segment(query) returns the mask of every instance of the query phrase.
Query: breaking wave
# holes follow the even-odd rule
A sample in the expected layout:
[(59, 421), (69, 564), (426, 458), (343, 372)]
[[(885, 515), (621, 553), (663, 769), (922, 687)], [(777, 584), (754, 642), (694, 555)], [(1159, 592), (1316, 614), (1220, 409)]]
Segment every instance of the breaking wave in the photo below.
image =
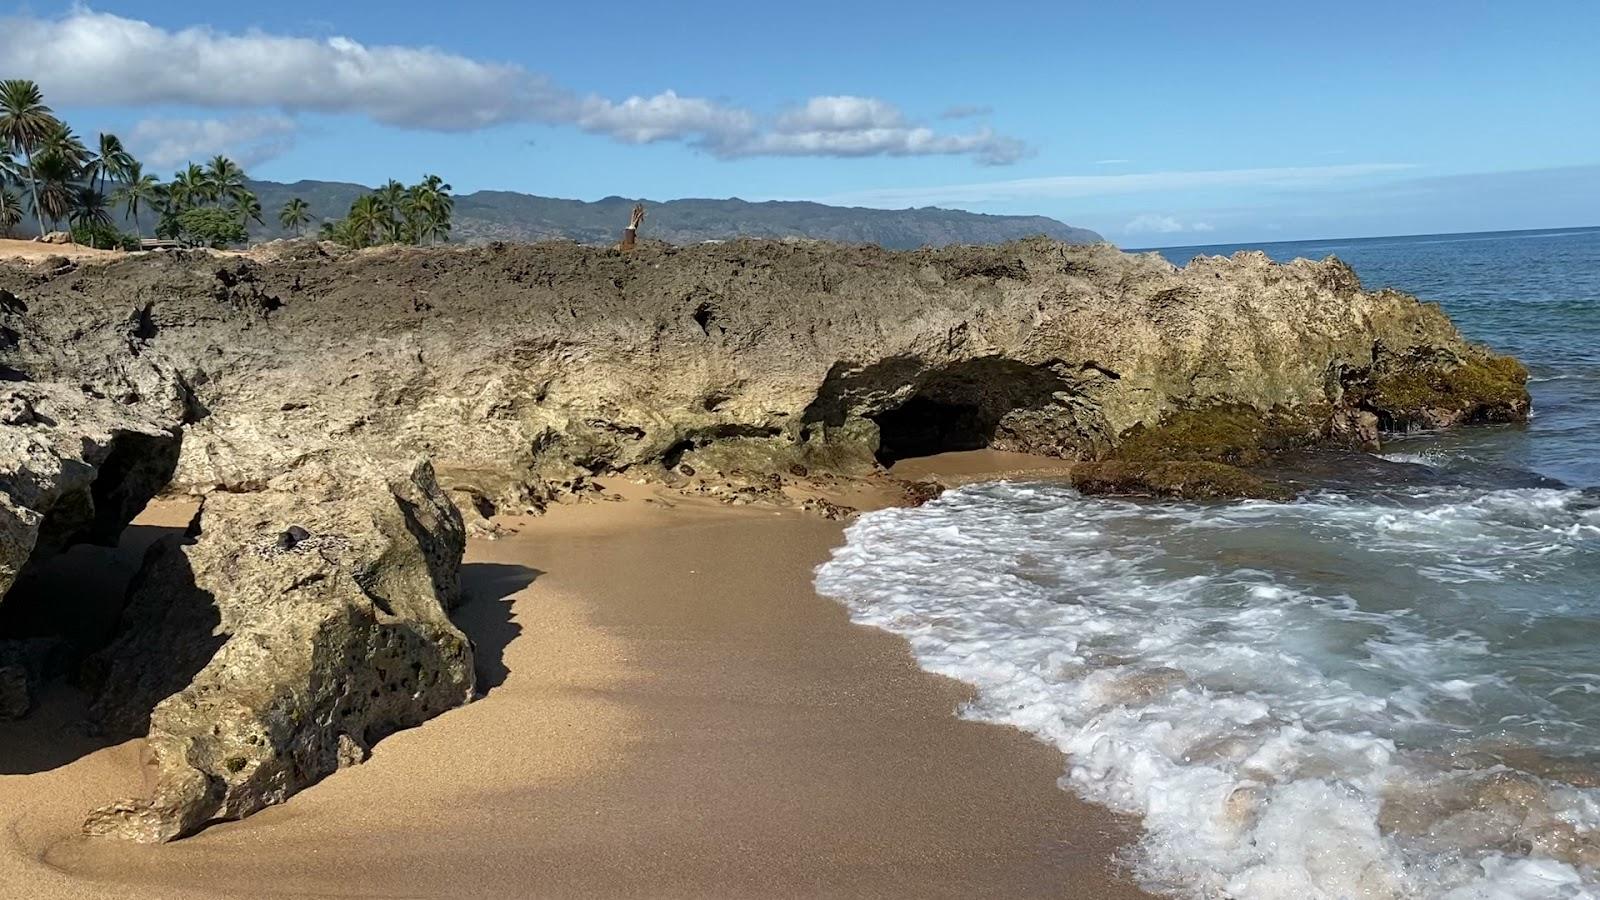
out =
[(976, 686), (968, 717), (1016, 726), (1060, 748), (1070, 761), (1061, 786), (1144, 821), (1136, 868), (1147, 886), (1177, 895), (1245, 898), (1318, 897), (1571, 898), (1600, 896), (1600, 601), (1600, 503), (1582, 490), (1415, 487), (1372, 496), (1326, 492), (1292, 503), (1160, 504), (1085, 498), (1064, 485), (999, 483), (958, 489), (921, 508), (879, 511), (862, 517), (817, 577), (818, 589), (848, 605), (854, 619), (905, 636), (923, 667)]

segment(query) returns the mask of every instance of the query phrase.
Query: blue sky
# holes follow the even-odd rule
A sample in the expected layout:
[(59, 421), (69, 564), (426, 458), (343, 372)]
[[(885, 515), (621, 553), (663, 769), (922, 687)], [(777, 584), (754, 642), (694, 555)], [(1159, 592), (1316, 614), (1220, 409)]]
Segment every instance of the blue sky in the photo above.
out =
[(798, 199), (886, 207), (946, 205), (986, 212), (1048, 214), (1132, 246), (1600, 224), (1600, 2), (1128, 3), (753, 4), (301, 2), (262, 4), (128, 3), (0, 5), (0, 77), (33, 77), (82, 134), (110, 128), (164, 171), (184, 158), (229, 152), (260, 178), (376, 181), (437, 171), (461, 191), (493, 188), (591, 200), (613, 194), (661, 199), (690, 196)]

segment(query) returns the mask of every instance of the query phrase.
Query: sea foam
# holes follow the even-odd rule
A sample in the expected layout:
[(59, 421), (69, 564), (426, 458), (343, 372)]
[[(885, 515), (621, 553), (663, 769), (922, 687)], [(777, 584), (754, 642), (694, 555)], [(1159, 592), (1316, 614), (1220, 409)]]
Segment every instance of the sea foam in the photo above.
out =
[(923, 668), (971, 683), (978, 691), (965, 716), (1016, 726), (1062, 749), (1069, 762), (1061, 786), (1143, 820), (1136, 872), (1147, 886), (1179, 896), (1257, 898), (1320, 897), (1594, 898), (1600, 846), (1600, 793), (1591, 760), (1600, 740), (1592, 610), (1600, 518), (1591, 499), (1578, 491), (1418, 489), (1399, 499), (1325, 494), (1289, 504), (1150, 504), (1086, 498), (1063, 486), (1000, 483), (959, 489), (921, 508), (888, 510), (862, 516), (816, 579), (820, 591), (847, 604), (854, 619), (905, 636)]

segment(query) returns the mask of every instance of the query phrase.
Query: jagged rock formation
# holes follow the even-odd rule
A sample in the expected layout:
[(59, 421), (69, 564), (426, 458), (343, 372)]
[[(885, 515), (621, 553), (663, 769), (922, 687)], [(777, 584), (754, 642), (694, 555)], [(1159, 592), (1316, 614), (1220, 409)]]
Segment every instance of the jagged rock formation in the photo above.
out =
[(123, 346), (130, 319), (142, 323), (144, 352), (171, 361), (195, 396), (176, 482), (192, 490), (252, 482), (320, 449), (356, 447), (379, 458), (425, 452), (448, 488), (477, 509), (536, 506), (594, 473), (686, 461), (699, 471), (867, 471), (877, 460), (941, 449), (989, 446), (1090, 460), (1114, 455), (1129, 435), (1161, 429), (1173, 415), (1229, 407), (1268, 417), (1303, 443), (1332, 440), (1370, 445), (1380, 428), (1519, 418), (1528, 408), (1521, 367), (1465, 343), (1440, 310), (1394, 291), (1363, 292), (1353, 272), (1335, 260), (1274, 265), (1261, 253), (1199, 260), (1180, 270), (1157, 257), (1043, 241), (913, 252), (749, 241), (684, 249), (646, 243), (630, 254), (566, 245), (464, 249), (404, 249), (344, 254), (303, 243), (262, 262), (178, 254), (78, 268), (25, 285), (42, 321), (72, 332), (79, 347)]
[(118, 534), (152, 497), (167, 486), (177, 464), (181, 439), (176, 424), (78, 387), (46, 383), (21, 383), (0, 389), (0, 594), (9, 589), (32, 555), (49, 556), (74, 543), (114, 543)]
[[(110, 724), (149, 729), (163, 775), (155, 797), (97, 814), (91, 830), (160, 841), (277, 801), (361, 755), (370, 741), (463, 701), (471, 689), (470, 649), (442, 615), (452, 595), (462, 521), (445, 496), (482, 528), (497, 509), (537, 508), (602, 474), (625, 470), (669, 480), (698, 472), (695, 488), (734, 502), (783, 502), (786, 479), (868, 476), (896, 457), (983, 446), (1084, 460), (1073, 476), (1083, 489), (1205, 497), (1282, 494), (1253, 470), (1282, 450), (1333, 444), (1373, 447), (1384, 430), (1522, 419), (1529, 408), (1522, 366), (1465, 342), (1438, 308), (1394, 291), (1367, 292), (1340, 261), (1272, 263), (1259, 253), (1201, 260), (1179, 269), (1156, 257), (1033, 239), (1008, 245), (895, 253), (874, 248), (753, 241), (679, 248), (643, 241), (630, 253), (567, 244), (359, 251), (293, 242), (251, 259), (181, 251), (94, 265), (0, 266), (0, 377), (14, 393), (0, 407), (0, 473), (0, 496), (8, 572), (36, 553), (115, 531), (170, 473), (170, 488), (205, 496), (193, 541), (153, 555), (135, 585), (124, 637), (99, 658), (100, 709)], [(379, 473), (421, 455), (433, 463), (400, 479)], [(843, 510), (808, 497), (807, 506), (835, 516)]]
[[(1436, 420), (1431, 404), (1452, 408), (1451, 420), (1518, 417), (1527, 407), (1519, 369), (1465, 343), (1438, 309), (1395, 292), (1363, 292), (1350, 269), (1335, 261), (1275, 265), (1258, 253), (1173, 267), (1157, 257), (1040, 242), (898, 254), (879, 250), (751, 242), (680, 249), (647, 244), (631, 254), (559, 245), (467, 251), (401, 251), (265, 263), (189, 268), (189, 291), (153, 312), (174, 345), (203, 335), (211, 348), (200, 394), (213, 415), (190, 430), (178, 481), (192, 487), (238, 483), (320, 447), (356, 445), (379, 456), (412, 447), (433, 456), (445, 484), (497, 506), (532, 506), (593, 474), (650, 464), (690, 464), (705, 471), (868, 471), (879, 458), (984, 445), (1089, 460), (1111, 455), (1135, 428), (1158, 429), (1173, 414), (1230, 405), (1262, 414), (1287, 411), (1307, 440), (1371, 440), (1373, 427)], [(1396, 389), (1433, 370), (1483, 374), (1455, 393)], [(188, 322), (232, 312), (221, 333)]]
[[(47, 318), (34, 314), (18, 294), (75, 269), (71, 262), (51, 259), (38, 268), (13, 268), (14, 284), (0, 290), (0, 597), (8, 590), (31, 557), (46, 557), (75, 543), (110, 543), (151, 498), (168, 485), (176, 466), (191, 394), (177, 372), (146, 350), (147, 309), (136, 303), (106, 317), (107, 310), (63, 309), (64, 315)], [(85, 328), (94, 331), (93, 340), (80, 340)]]
[(239, 818), (282, 800), (345, 765), (364, 760), (373, 741), (468, 701), (474, 682), (471, 645), (445, 616), (458, 597), (457, 575), (465, 543), (460, 516), (438, 487), (427, 462), (390, 470), (348, 453), (311, 456), (257, 490), (208, 495), (185, 543), (155, 546), (131, 593), (123, 635), (100, 656), (98, 709), (104, 722), (138, 734), (147, 730), (158, 777), (152, 798), (116, 803), (92, 815), (85, 830), (149, 842), (181, 837), (211, 820)]

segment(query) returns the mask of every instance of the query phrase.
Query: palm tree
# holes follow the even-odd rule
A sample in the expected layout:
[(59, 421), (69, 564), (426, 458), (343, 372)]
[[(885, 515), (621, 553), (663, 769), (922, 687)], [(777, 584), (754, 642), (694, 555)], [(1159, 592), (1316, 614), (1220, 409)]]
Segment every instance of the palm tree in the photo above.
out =
[(123, 183), (112, 195), (113, 204), (126, 207), (125, 219), (130, 216), (134, 219), (136, 233), (143, 234), (138, 215), (142, 206), (148, 208), (159, 206), (161, 199), (161, 186), (156, 176), (144, 174), (140, 163), (130, 157), (128, 166), (123, 175)]
[(78, 136), (74, 133), (69, 125), (58, 120), (39, 142), (38, 154), (55, 154), (73, 170), (73, 177), (78, 177), (91, 163), (93, 156)]
[(74, 206), (76, 187), (72, 184), (78, 173), (78, 168), (58, 152), (40, 152), (33, 158), (32, 173), (35, 179), (35, 199), (34, 212), (42, 227), (47, 221), (53, 231), (58, 222), (67, 218)]
[(21, 221), (23, 217), (23, 210), (21, 202), (17, 195), (7, 188), (0, 188), (0, 234), (8, 238), (13, 230)]
[(263, 210), (260, 202), (254, 193), (241, 189), (233, 197), (233, 203), (241, 225), (246, 225), (252, 220), (264, 226), (262, 216)]
[(353, 246), (360, 247), (371, 246), (387, 226), (388, 220), (388, 213), (381, 198), (374, 194), (359, 196), (352, 204), (346, 220), (348, 236), (355, 240)]
[(87, 231), (91, 234), (91, 246), (98, 247), (97, 234), (100, 230), (113, 227), (112, 218), (104, 195), (92, 187), (85, 185), (77, 188), (69, 214), (69, 222), (75, 228)]
[[(0, 80), (0, 146), (8, 151), (22, 154), (35, 210), (41, 207), (33, 161), (33, 152), (47, 133), (55, 127), (56, 120), (51, 109), (43, 103), (41, 92), (34, 81), (22, 79)], [(44, 220), (39, 218), (40, 235), (44, 235)]]
[(228, 199), (238, 201), (245, 193), (245, 173), (236, 163), (219, 153), (208, 164), (205, 171), (205, 179), (210, 189), (210, 198), (214, 200)]
[(128, 153), (117, 136), (109, 133), (99, 133), (97, 145), (98, 152), (94, 154), (85, 168), (86, 174), (92, 182), (98, 180), (98, 189), (104, 194), (108, 180), (123, 181), (127, 180), (130, 168), (137, 164), (130, 153)]
[(448, 192), (453, 188), (436, 175), (426, 175), (422, 182), (411, 189), (412, 202), (418, 213), (418, 222), (417, 236), (419, 240), (425, 238), (431, 243), (440, 236), (447, 237), (450, 230), (450, 222), (453, 212), (453, 198)]
[(423, 186), (414, 185), (406, 188), (402, 208), (406, 241), (413, 243), (420, 243), (423, 237), (427, 215), (426, 205), (427, 201)]
[(279, 213), (278, 220), (281, 226), (287, 230), (293, 231), (298, 236), (303, 236), (303, 227), (312, 221), (309, 206), (302, 198), (294, 197), (282, 207)]
[(177, 213), (208, 199), (210, 192), (210, 185), (204, 171), (198, 165), (191, 163), (185, 169), (174, 174), (168, 190), (168, 196), (172, 212)]
[(404, 230), (407, 195), (407, 188), (397, 180), (391, 179), (374, 193), (384, 218), (378, 222), (378, 230), (386, 241), (397, 243), (401, 242)]
[(366, 245), (363, 235), (359, 233), (359, 228), (348, 218), (323, 222), (320, 229), (319, 236), (321, 240), (333, 241), (354, 249), (358, 249)]

